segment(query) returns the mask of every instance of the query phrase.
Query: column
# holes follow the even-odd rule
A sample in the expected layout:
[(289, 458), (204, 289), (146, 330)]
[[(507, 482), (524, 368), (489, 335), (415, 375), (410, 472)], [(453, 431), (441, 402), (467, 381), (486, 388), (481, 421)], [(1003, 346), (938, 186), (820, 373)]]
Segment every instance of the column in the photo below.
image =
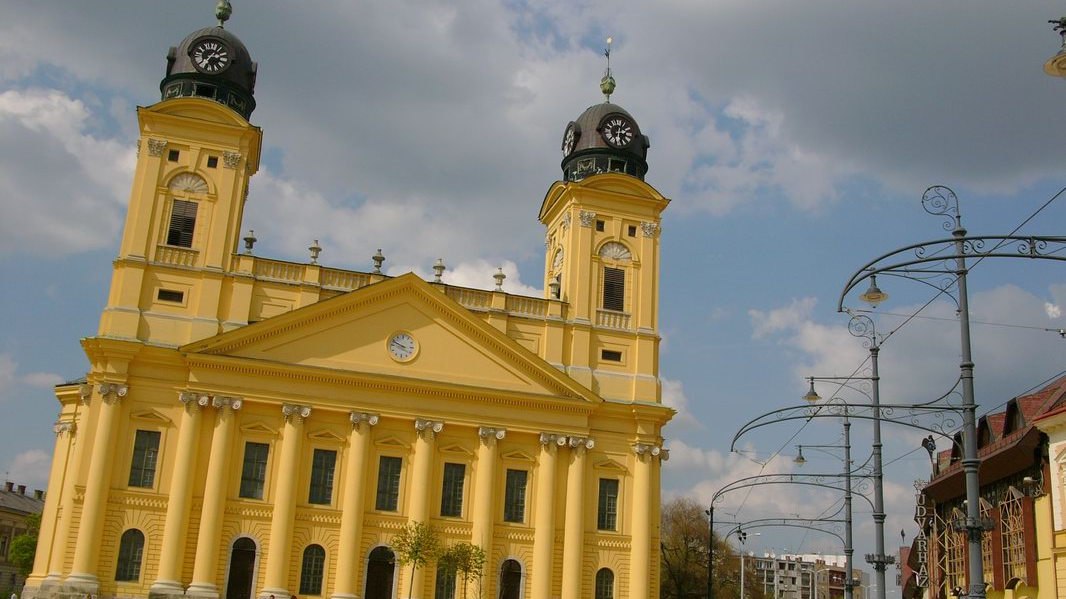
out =
[(291, 547), (297, 492), (296, 485), (300, 468), (300, 460), (303, 437), (303, 420), (311, 414), (311, 407), (292, 404), (283, 404), (282, 411), (285, 417), (284, 433), (282, 437), (274, 496), (272, 517), (266, 559), (266, 575), (260, 597), (266, 599), (271, 595), (285, 597), (290, 595), (287, 587), (290, 573)]
[(180, 578), (184, 559), (185, 542), (187, 537), (188, 519), (192, 495), (192, 480), (196, 465), (201, 415), (201, 409), (209, 404), (210, 398), (207, 394), (191, 391), (179, 393), (179, 401), (184, 405), (179, 427), (177, 444), (172, 473), (157, 577), (150, 590), (154, 594), (183, 595), (185, 590)]
[(356, 577), (362, 563), (359, 554), (366, 491), (365, 484), (368, 450), (372, 427), (379, 421), (379, 415), (351, 411), (350, 418), (352, 429), (350, 436), (343, 495), (341, 527), (334, 592), (330, 599), (355, 599)]
[(218, 557), (227, 491), (233, 437), (237, 422), (237, 412), (244, 401), (238, 397), (217, 397), (212, 398), (212, 404), (216, 409), (216, 421), (212, 436), (202, 509), (197, 538), (192, 582), (187, 591), (186, 595), (213, 599), (217, 599), (219, 595), (216, 583), (218, 576)]
[(657, 488), (653, 490), (651, 482), (653, 462), (657, 460), (662, 450), (660, 446), (636, 442), (633, 447), (636, 458), (633, 470), (633, 500), (631, 512), (631, 542), (629, 599), (648, 599), (650, 586), (652, 526), (651, 515), (653, 507), (653, 492), (657, 492)]
[(487, 555), (492, 555), (493, 527), (495, 508), (494, 492), (497, 457), (497, 441), (504, 439), (506, 435), (506, 429), (481, 426), (478, 431), (480, 441), (479, 445), (472, 515), (472, 542), (484, 549)]
[[(443, 430), (444, 422), (424, 419), (415, 419), (415, 428), (417, 436), (408, 494), (409, 498), (409, 522), (418, 522), (429, 523), (429, 501), (432, 485), (431, 477), (435, 445), (435, 435)], [(424, 589), (425, 576), (421, 569), (415, 570), (412, 577), (411, 565), (404, 568), (403, 583), (411, 582), (412, 587), (409, 591), (409, 596), (415, 599), (421, 599), (426, 596)]]
[(64, 496), (62, 491), (66, 488), (64, 480), (69, 473), (71, 452), (73, 447), (73, 438), (76, 428), (74, 420), (69, 416), (54, 423), (56, 438), (47, 489), (49, 489), (42, 514), (38, 540), (38, 548), (36, 552), (32, 572), (24, 584), (27, 588), (40, 586), (55, 581), (47, 578), (52, 553), (56, 552), (55, 538), (63, 538), (65, 543), (66, 536), (55, 537), (58, 522), (59, 504)]
[[(84, 430), (88, 416), (93, 386), (85, 383), (80, 390), (82, 407), (76, 409), (71, 424), (73, 428), (71, 440), (73, 444), (67, 473), (61, 488), (61, 499), (62, 505), (52, 542), (53, 546), (49, 561), (47, 577), (42, 586), (57, 586), (61, 584), (68, 551), (68, 543), (58, 539), (70, 539), (75, 533), (71, 528), (74, 509), (74, 498), (75, 486), (79, 480), (84, 461), (84, 454), (88, 451), (86, 434), (77, 435), (77, 430)], [(59, 489), (48, 488), (49, 495), (56, 494)]]
[(585, 494), (587, 451), (594, 447), (594, 440), (590, 438), (570, 436), (568, 444), (570, 448), (570, 463), (568, 469), (565, 510), (562, 585), (562, 599), (580, 599), (583, 586), (582, 575), (585, 523)]
[(532, 599), (551, 599), (553, 572), (552, 574), (555, 534), (555, 501), (556, 455), (557, 447), (566, 443), (566, 436), (545, 433), (541, 433), (539, 438), (541, 446), (538, 460), (537, 473), (536, 509), (534, 521), (534, 554), (530, 574), (532, 578)]
[(97, 576), (98, 557), (103, 527), (113, 462), (114, 441), (117, 436), (122, 410), (120, 400), (128, 393), (128, 385), (103, 382), (97, 389), (102, 401), (98, 412), (94, 439), (76, 543), (71, 574), (65, 583), (79, 593), (84, 592), (94, 594), (98, 591), (99, 583)]

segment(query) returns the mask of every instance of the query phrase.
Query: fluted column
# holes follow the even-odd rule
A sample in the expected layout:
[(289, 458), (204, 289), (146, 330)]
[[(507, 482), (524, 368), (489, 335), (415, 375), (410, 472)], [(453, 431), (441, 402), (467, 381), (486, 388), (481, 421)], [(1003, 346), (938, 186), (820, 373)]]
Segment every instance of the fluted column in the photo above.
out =
[(59, 504), (63, 497), (63, 491), (66, 487), (64, 479), (70, 468), (70, 456), (73, 446), (73, 437), (76, 429), (75, 422), (69, 419), (57, 421), (54, 425), (56, 440), (52, 459), (44, 508), (42, 513), (36, 552), (32, 571), (25, 584), (26, 587), (39, 587), (48, 582), (59, 582), (54, 579), (47, 579), (52, 554), (56, 549), (56, 533), (58, 525)]
[[(409, 522), (429, 523), (429, 500), (432, 488), (431, 476), (435, 446), (435, 436), (443, 430), (444, 422), (423, 419), (415, 419), (415, 427), (417, 435), (411, 476), (408, 494), (409, 498)], [(404, 583), (411, 582), (410, 598), (419, 599), (426, 597), (424, 590), (424, 572), (420, 569), (415, 570), (412, 577), (412, 567), (408, 566), (404, 568)]]
[(362, 562), (359, 555), (359, 549), (365, 506), (365, 483), (368, 449), (371, 433), (370, 428), (378, 423), (379, 415), (351, 411), (350, 418), (352, 429), (349, 439), (349, 453), (346, 466), (337, 569), (334, 591), (330, 599), (355, 599), (356, 575)]
[(571, 450), (567, 481), (564, 529), (564, 540), (562, 572), (562, 599), (580, 599), (583, 586), (582, 575), (582, 567), (585, 524), (585, 499), (587, 451), (595, 446), (592, 438), (570, 436), (568, 444)]
[(113, 462), (114, 444), (122, 412), (120, 399), (128, 393), (128, 385), (104, 382), (98, 386), (97, 390), (101, 398), (87, 480), (71, 573), (65, 583), (79, 592), (84, 591), (95, 594), (100, 584), (96, 574)]
[(243, 402), (239, 397), (217, 397), (212, 398), (212, 404), (216, 409), (216, 420), (213, 432), (200, 521), (198, 530), (192, 582), (187, 591), (186, 595), (213, 599), (217, 599), (219, 595), (216, 583), (218, 576), (218, 557), (229, 474), (229, 465), (232, 459), (231, 449), (237, 418), (235, 411), (240, 409)]
[(553, 559), (555, 539), (555, 492), (557, 447), (566, 443), (566, 436), (545, 433), (541, 433), (539, 438), (541, 446), (538, 459), (537, 474), (536, 507), (534, 526), (534, 554), (530, 574), (532, 578), (532, 599), (551, 599), (553, 575)]
[(649, 596), (651, 569), (652, 503), (652, 471), (653, 462), (659, 459), (662, 450), (660, 446), (642, 443), (637, 443), (632, 446), (636, 457), (633, 473), (633, 500), (631, 513), (631, 542), (629, 599), (645, 599)]
[(507, 431), (503, 428), (482, 427), (478, 428), (478, 433), (480, 441), (477, 462), (477, 471), (475, 483), (472, 516), (472, 542), (485, 550), (487, 554), (491, 555), (493, 532), (495, 474), (497, 458), (497, 441), (504, 439)]
[(183, 595), (185, 590), (180, 579), (184, 558), (184, 551), (187, 534), (189, 508), (192, 494), (192, 477), (195, 469), (202, 407), (209, 405), (210, 398), (207, 394), (188, 391), (179, 394), (179, 400), (183, 405), (169, 494), (157, 577), (150, 590), (153, 594)]
[(265, 599), (272, 595), (283, 597), (290, 595), (287, 587), (290, 573), (291, 545), (295, 514), (297, 477), (300, 469), (300, 459), (303, 437), (303, 422), (311, 413), (311, 407), (284, 403), (282, 410), (285, 417), (285, 424), (281, 444), (280, 455), (274, 492), (273, 511), (266, 560), (266, 575), (260, 597)]

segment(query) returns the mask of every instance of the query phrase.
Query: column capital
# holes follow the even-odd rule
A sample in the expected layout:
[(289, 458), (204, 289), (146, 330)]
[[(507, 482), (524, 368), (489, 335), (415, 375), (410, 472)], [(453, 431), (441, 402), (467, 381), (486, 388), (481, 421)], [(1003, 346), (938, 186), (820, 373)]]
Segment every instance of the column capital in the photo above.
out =
[(205, 407), (211, 403), (211, 396), (206, 393), (198, 391), (187, 390), (179, 393), (179, 400), (187, 410), (194, 413)]
[(431, 441), (435, 436), (443, 430), (444, 425), (444, 421), (437, 421), (426, 419), (415, 419), (414, 426), (418, 436)]
[(669, 459), (669, 450), (663, 448), (658, 444), (641, 443), (639, 442), (632, 445), (633, 453), (642, 461), (657, 457), (664, 462)]
[(539, 436), (539, 441), (545, 451), (554, 453), (557, 447), (562, 447), (567, 445), (567, 436), (561, 434), (541, 432)]
[(497, 440), (502, 440), (506, 437), (507, 429), (494, 427), (479, 426), (478, 431), (480, 442), (488, 446), (494, 446)]
[(102, 383), (98, 386), (98, 390), (104, 402), (108, 404), (117, 403), (121, 398), (126, 396), (128, 392), (128, 385), (119, 383)]
[(590, 450), (594, 448), (596, 442), (590, 437), (583, 437), (570, 435), (567, 443), (576, 456), (582, 456), (586, 450)]
[(90, 404), (93, 390), (93, 385), (86, 383), (79, 386), (79, 396), (82, 403), (87, 406)]
[(302, 424), (304, 419), (310, 416), (312, 409), (310, 406), (295, 404), (286, 404), (288, 403), (282, 405), (282, 411), (286, 421), (298, 426)]
[(72, 421), (58, 421), (55, 423), (53, 428), (56, 435), (60, 437), (67, 435), (73, 436), (76, 431), (76, 422)]
[(350, 421), (354, 429), (360, 429), (362, 424), (366, 424), (368, 426), (375, 426), (379, 421), (379, 414), (374, 413), (358, 412), (352, 411), (350, 414)]
[(212, 397), (211, 403), (213, 407), (224, 410), (228, 409), (231, 410), (239, 410), (243, 404), (243, 398), (236, 396), (223, 396), (217, 395)]

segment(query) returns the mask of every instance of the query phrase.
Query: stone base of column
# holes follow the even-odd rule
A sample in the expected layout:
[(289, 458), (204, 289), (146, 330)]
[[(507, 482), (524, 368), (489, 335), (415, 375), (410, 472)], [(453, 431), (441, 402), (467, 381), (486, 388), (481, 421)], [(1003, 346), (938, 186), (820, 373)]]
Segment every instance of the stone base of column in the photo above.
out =
[(345, 593), (333, 593), (329, 599), (359, 599), (359, 597), (353, 594)]
[(97, 595), (99, 590), (99, 580), (95, 575), (86, 573), (71, 573), (62, 584), (64, 592), (82, 594)]
[(199, 582), (193, 582), (188, 588), (185, 594), (188, 597), (194, 597), (198, 599), (219, 599), (219, 593), (216, 585), (212, 583)]
[(269, 587), (263, 589), (258, 595), (258, 599), (270, 599), (272, 595), (276, 599), (288, 599), (292, 594), (286, 589), (275, 587)]
[(168, 599), (174, 597), (185, 595), (185, 588), (179, 581), (165, 580), (157, 580), (151, 586), (149, 590), (149, 599)]

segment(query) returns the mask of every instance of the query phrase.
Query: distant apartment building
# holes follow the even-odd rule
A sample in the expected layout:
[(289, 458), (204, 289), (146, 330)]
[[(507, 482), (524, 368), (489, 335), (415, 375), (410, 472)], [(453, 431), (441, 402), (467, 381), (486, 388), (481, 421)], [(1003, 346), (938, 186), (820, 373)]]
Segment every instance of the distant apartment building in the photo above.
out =
[[(823, 555), (819, 554), (785, 555), (765, 554), (761, 557), (755, 558), (756, 584), (760, 585), (766, 597), (777, 599), (843, 599), (845, 592), (846, 575), (845, 560), (843, 556)], [(862, 571), (854, 569), (855, 582), (854, 599), (864, 599), (863, 586), (867, 577)]]
[(17, 592), (23, 587), (24, 579), (18, 572), (18, 568), (10, 561), (10, 550), (12, 541), (27, 531), (26, 517), (33, 513), (41, 513), (44, 503), (44, 492), (36, 489), (29, 495), (25, 485), (16, 485), (12, 482), (5, 482), (0, 493), (0, 596), (8, 597), (13, 590)]

